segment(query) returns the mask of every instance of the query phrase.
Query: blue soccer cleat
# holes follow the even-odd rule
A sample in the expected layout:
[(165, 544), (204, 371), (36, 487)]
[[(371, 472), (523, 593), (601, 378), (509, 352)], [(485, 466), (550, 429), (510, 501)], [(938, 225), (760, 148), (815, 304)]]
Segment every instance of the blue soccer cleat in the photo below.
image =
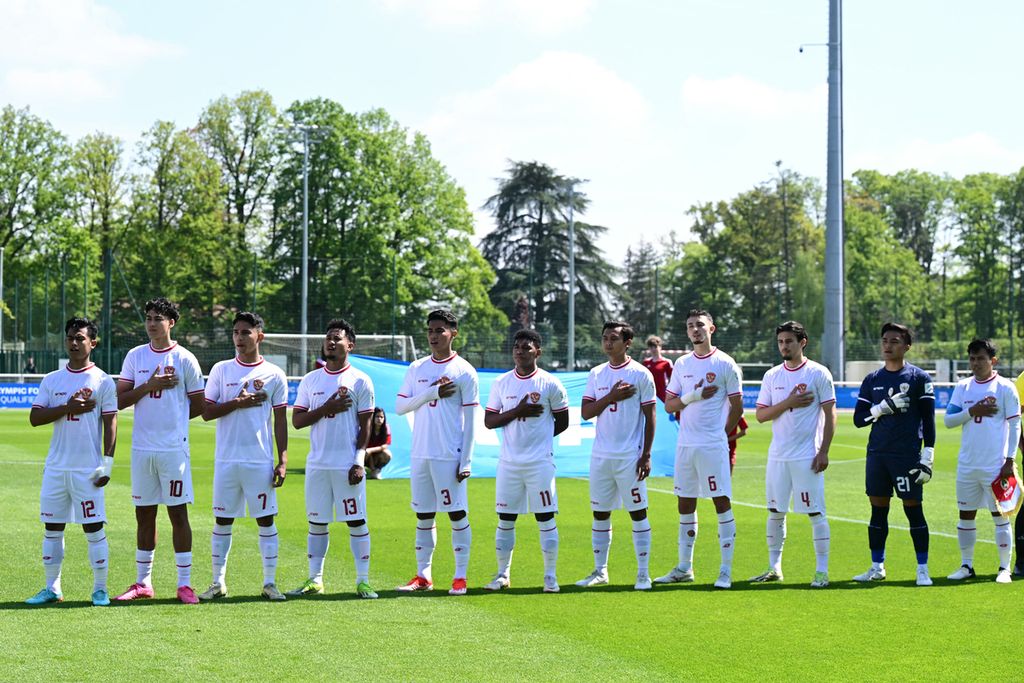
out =
[(93, 606), (110, 606), (110, 599), (108, 593), (105, 589), (98, 589), (92, 593), (92, 602)]
[(36, 594), (25, 601), (26, 604), (31, 605), (40, 605), (58, 602), (62, 602), (63, 598), (62, 594), (56, 592), (49, 588), (44, 588)]

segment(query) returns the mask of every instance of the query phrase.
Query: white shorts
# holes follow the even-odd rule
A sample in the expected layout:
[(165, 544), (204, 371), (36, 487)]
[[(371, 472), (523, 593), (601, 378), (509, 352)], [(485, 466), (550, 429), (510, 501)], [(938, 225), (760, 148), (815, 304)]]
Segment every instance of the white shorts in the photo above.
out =
[(720, 445), (704, 446), (677, 446), (674, 470), (674, 493), (678, 498), (711, 498), (724, 496), (731, 498), (731, 478), (729, 462), (729, 450), (726, 442)]
[(40, 498), (40, 520), (45, 523), (66, 523), (89, 524), (106, 522), (104, 488), (95, 486), (90, 477), (92, 472), (52, 470), (44, 467)]
[(783, 512), (790, 511), (790, 501), (792, 501), (792, 511), (805, 514), (818, 513), (825, 513), (824, 484), (824, 473), (814, 473), (811, 468), (812, 458), (796, 460), (783, 460), (768, 459), (766, 469), (766, 503), (768, 508)]
[(133, 449), (131, 455), (131, 482), (133, 503), (137, 506), (148, 506), (162, 504), (170, 506), (194, 503), (194, 499), (189, 452), (183, 449), (171, 452), (147, 451)]
[(592, 511), (604, 512), (622, 508), (630, 512), (647, 508), (648, 502), (646, 481), (638, 481), (636, 470), (637, 460), (632, 458), (627, 459), (592, 456), (590, 460), (589, 486)]
[(958, 510), (965, 511), (987, 509), (993, 512), (998, 512), (991, 486), (998, 475), (999, 471), (970, 470), (966, 471), (957, 470), (956, 491)]
[(411, 493), (411, 508), (418, 513), (427, 513), (468, 511), (468, 501), (465, 481), (457, 482), (459, 462), (455, 461), (412, 458), (410, 475)]
[(326, 524), (333, 521), (346, 522), (366, 519), (365, 495), (366, 487), (365, 477), (355, 486), (349, 484), (347, 470), (307, 469), (305, 475), (305, 498), (308, 522)]
[(213, 510), (214, 516), (233, 519), (246, 517), (259, 518), (277, 514), (278, 509), (273, 481), (274, 466), (270, 462), (260, 463), (216, 462), (214, 470)]
[(518, 464), (499, 460), (496, 477), (496, 512), (516, 514), (557, 512), (558, 508), (555, 476), (556, 468), (552, 460)]

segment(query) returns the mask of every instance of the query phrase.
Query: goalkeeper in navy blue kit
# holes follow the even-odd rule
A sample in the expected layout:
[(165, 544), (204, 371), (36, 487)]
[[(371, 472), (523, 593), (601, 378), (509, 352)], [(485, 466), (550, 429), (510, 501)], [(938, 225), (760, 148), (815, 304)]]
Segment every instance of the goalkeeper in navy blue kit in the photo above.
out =
[(871, 426), (867, 447), (866, 470), (866, 493), (872, 506), (868, 533), (872, 564), (868, 571), (853, 578), (857, 582), (881, 581), (886, 578), (884, 564), (890, 502), (894, 490), (903, 503), (918, 563), (916, 583), (920, 586), (932, 586), (928, 568), (929, 531), (922, 507), (923, 485), (931, 479), (935, 445), (934, 392), (932, 379), (925, 371), (903, 360), (912, 343), (911, 331), (903, 325), (889, 322), (883, 325), (881, 331), (881, 354), (885, 366), (868, 375), (862, 383), (854, 415), (855, 427)]

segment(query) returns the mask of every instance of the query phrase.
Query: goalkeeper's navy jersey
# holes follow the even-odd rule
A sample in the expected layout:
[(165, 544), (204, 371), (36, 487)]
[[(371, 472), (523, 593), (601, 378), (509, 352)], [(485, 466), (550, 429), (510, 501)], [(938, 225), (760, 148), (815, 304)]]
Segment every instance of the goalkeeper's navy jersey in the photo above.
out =
[(906, 412), (882, 416), (872, 423), (867, 448), (868, 454), (907, 455), (917, 456), (920, 452), (923, 438), (926, 446), (933, 446), (935, 437), (934, 416), (934, 392), (932, 378), (923, 370), (909, 363), (898, 371), (890, 371), (883, 367), (869, 374), (862, 383), (855, 411), (854, 419), (856, 426), (866, 426), (870, 417), (870, 408), (885, 398), (902, 392), (908, 396), (909, 402)]

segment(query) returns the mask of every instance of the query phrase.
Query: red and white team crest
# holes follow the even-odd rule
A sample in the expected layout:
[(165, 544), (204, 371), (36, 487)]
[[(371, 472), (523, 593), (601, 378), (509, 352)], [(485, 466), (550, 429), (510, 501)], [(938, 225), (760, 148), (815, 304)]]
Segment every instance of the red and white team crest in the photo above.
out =
[(343, 396), (347, 394), (349, 390), (348, 391), (348, 387), (344, 386), (340, 386), (337, 392), (339, 396)]
[(982, 403), (989, 405), (993, 405), (997, 403), (997, 399), (995, 395), (990, 395), (983, 399)]
[(807, 387), (806, 383), (801, 383), (797, 385), (796, 384), (795, 390), (796, 388), (797, 393), (802, 394), (806, 392), (807, 388)]
[(174, 375), (176, 371), (176, 370), (175, 366), (166, 366), (164, 369), (164, 374), (167, 375)]
[(264, 386), (264, 381), (258, 378), (253, 380), (253, 386), (256, 391), (262, 390)]
[(1021, 505), (1022, 499), (1021, 491), (1018, 478), (1015, 471), (1014, 474), (1006, 478), (997, 477), (992, 483), (991, 488), (999, 513), (1004, 516), (1009, 516), (1015, 514), (1019, 509)]
[(78, 393), (85, 399), (89, 399), (94, 391), (88, 387), (82, 387)]
[(542, 395), (538, 392), (531, 392), (529, 395), (530, 400), (534, 403), (539, 403), (541, 396)]
[(709, 384), (714, 382), (716, 378), (716, 373), (712, 372), (707, 372), (705, 376), (706, 380)]

